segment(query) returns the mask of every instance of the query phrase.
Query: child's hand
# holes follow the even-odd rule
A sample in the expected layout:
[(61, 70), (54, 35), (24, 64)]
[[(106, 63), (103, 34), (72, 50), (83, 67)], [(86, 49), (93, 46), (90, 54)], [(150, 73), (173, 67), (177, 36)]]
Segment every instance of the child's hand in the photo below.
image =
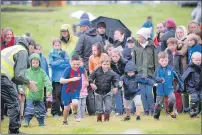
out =
[(21, 88), (19, 88), (19, 92), (20, 94), (24, 94), (24, 90)]
[(74, 77), (70, 79), (72, 79), (72, 81), (77, 81), (81, 79), (81, 77)]
[(114, 88), (113, 91), (114, 94), (117, 94), (118, 90), (117, 88)]
[(122, 87), (123, 85), (123, 81), (119, 81), (119, 86)]
[(87, 81), (85, 81), (84, 84), (85, 87), (89, 86), (89, 82)]
[(90, 85), (93, 90), (96, 90), (97, 88), (97, 86), (95, 84), (91, 83)]
[(51, 96), (53, 94), (51, 92), (47, 92), (47, 96)]
[(153, 86), (157, 87), (158, 85), (156, 82)]

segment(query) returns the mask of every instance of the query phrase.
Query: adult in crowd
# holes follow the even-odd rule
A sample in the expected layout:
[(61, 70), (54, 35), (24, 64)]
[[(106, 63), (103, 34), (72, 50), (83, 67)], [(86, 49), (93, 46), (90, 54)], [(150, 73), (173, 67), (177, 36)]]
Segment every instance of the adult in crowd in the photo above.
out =
[(62, 42), (62, 49), (67, 52), (68, 55), (70, 56), (75, 53), (75, 49), (74, 51), (77, 41), (78, 43), (78, 37), (74, 36), (73, 32), (70, 25), (68, 24), (63, 24), (62, 26), (61, 24), (60, 35), (60, 39)]
[[(156, 48), (152, 40), (148, 40), (149, 35), (148, 34), (147, 29), (149, 28), (142, 28), (136, 33), (137, 35), (137, 40), (138, 42), (136, 46), (135, 44), (132, 54), (132, 59), (135, 63), (137, 66), (138, 74), (143, 77), (153, 76), (154, 73), (156, 68), (157, 68), (157, 53)], [(150, 112), (152, 116), (153, 115), (154, 109), (154, 99), (152, 93), (152, 86), (140, 84), (141, 92), (141, 97), (143, 105), (145, 115), (149, 115)]]
[(113, 39), (107, 36), (106, 34), (106, 30), (107, 26), (106, 26), (105, 22), (99, 22), (97, 25), (97, 30), (101, 37), (102, 37), (102, 41), (106, 46), (106, 42), (110, 42), (109, 43), (113, 44)]
[(123, 50), (123, 48), (125, 48), (126, 41), (124, 33), (124, 31), (120, 29), (116, 29), (118, 30), (115, 30), (114, 35), (114, 41), (113, 46), (114, 48), (118, 48), (118, 50), (122, 52)]
[[(21, 127), (20, 116), (20, 109), (16, 87), (16, 85), (25, 85), (30, 89), (37, 92), (37, 88), (35, 82), (30, 80), (29, 79), (25, 77), (25, 71), (28, 67), (28, 44), (25, 38), (18, 38), (16, 41), (16, 45), (12, 46), (9, 47), (1, 51), (1, 100), (7, 105), (8, 109), (9, 124), (8, 133), (11, 134), (18, 134), (20, 133), (19, 128)], [(14, 82), (15, 84), (12, 83)]]
[(79, 22), (81, 23), (77, 25), (81, 27), (80, 28), (83, 32), (79, 37), (78, 42), (75, 49), (76, 53), (82, 58), (84, 62), (84, 66), (87, 71), (88, 71), (89, 67), (88, 65), (89, 57), (91, 56), (92, 52), (92, 45), (99, 42), (102, 43), (102, 37), (98, 34), (96, 29), (94, 28), (89, 28), (90, 26), (90, 22), (87, 20), (83, 20)]
[(156, 29), (156, 34), (157, 34), (155, 38), (154, 39), (154, 43), (157, 48), (159, 46), (160, 38), (160, 32), (165, 30), (166, 28), (165, 27), (165, 23), (163, 22), (161, 22), (157, 24)]
[(2, 30), (1, 41), (1, 50), (3, 50), (3, 49), (14, 45), (15, 43), (16, 45), (16, 37), (15, 39), (14, 34), (11, 28), (7, 27)]
[(154, 31), (152, 20), (152, 16), (148, 16), (147, 19), (142, 26), (144, 28), (151, 28), (152, 30), (151, 31), (150, 38), (153, 39), (153, 35)]
[(171, 18), (168, 18), (165, 23), (166, 23), (166, 28), (167, 30), (166, 31), (162, 36), (160, 40), (161, 51), (164, 51), (167, 47), (167, 40), (171, 37), (175, 37), (176, 26), (176, 22)]
[(200, 29), (200, 25), (196, 22), (193, 20), (188, 23), (188, 28), (187, 26), (188, 30), (188, 35), (191, 33), (196, 33), (196, 31)]

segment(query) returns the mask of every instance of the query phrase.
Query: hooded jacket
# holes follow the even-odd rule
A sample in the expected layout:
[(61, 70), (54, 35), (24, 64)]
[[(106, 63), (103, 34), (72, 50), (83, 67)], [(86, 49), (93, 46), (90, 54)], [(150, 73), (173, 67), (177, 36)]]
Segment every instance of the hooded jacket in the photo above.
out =
[[(141, 77), (138, 75), (137, 75), (138, 73), (137, 68), (134, 62), (133, 61), (129, 61), (126, 65), (125, 70), (124, 69), (125, 74), (121, 77), (120, 81), (123, 81), (124, 93), (124, 97), (126, 100), (130, 100), (134, 98), (135, 95), (140, 94), (140, 90), (142, 90), (138, 87), (138, 83), (140, 83), (147, 84), (153, 86), (155, 82), (155, 81), (152, 80), (147, 78)], [(128, 76), (127, 73), (129, 72), (135, 72), (135, 75), (131, 76)]]
[(187, 91), (189, 94), (198, 93), (202, 91), (202, 68), (199, 66), (192, 63), (188, 65), (187, 69), (182, 76), (182, 80), (183, 80)]
[[(39, 101), (43, 101), (44, 93), (44, 87), (46, 87), (47, 92), (51, 92), (53, 88), (52, 89), (52, 85), (51, 82), (49, 78), (45, 72), (40, 66), (36, 68), (31, 65), (33, 64), (30, 64), (31, 66), (30, 68), (26, 70), (25, 75), (28, 79), (36, 82), (36, 85), (38, 90), (35, 92), (32, 91), (27, 89), (26, 92), (26, 99), (29, 100)], [(30, 57), (30, 63), (31, 63), (34, 58), (38, 59), (40, 64), (41, 62), (39, 54), (33, 53)]]
[(41, 63), (41, 68), (45, 71), (48, 76), (49, 76), (49, 72), (48, 65), (46, 58), (44, 57), (42, 53), (38, 54), (40, 55)]
[(49, 56), (49, 64), (51, 68), (52, 72), (52, 81), (55, 82), (59, 82), (60, 78), (61, 78), (64, 71), (70, 64), (69, 63), (69, 58), (66, 52), (62, 50), (58, 51), (54, 49), (52, 49), (48, 56)]
[(177, 30), (179, 28), (183, 29), (184, 36), (183, 34), (183, 36), (180, 40), (177, 36), (177, 32), (175, 32), (175, 37), (176, 39), (181, 41), (185, 41), (185, 40), (187, 37), (187, 31), (185, 27), (186, 26), (179, 26), (175, 29)]
[(102, 37), (97, 33), (96, 29), (92, 28), (90, 28), (87, 30), (79, 36), (79, 39), (75, 49), (76, 53), (82, 58), (84, 62), (84, 66), (87, 71), (88, 71), (89, 67), (88, 64), (89, 58), (92, 54), (92, 45), (99, 42), (102, 43)]
[(163, 34), (163, 35), (160, 39), (160, 43), (159, 44), (161, 47), (161, 51), (164, 51), (167, 47), (167, 40), (171, 37), (175, 37), (176, 29), (177, 28), (167, 28), (167, 32)]
[(70, 25), (68, 24), (63, 24), (62, 26), (61, 24), (61, 29), (59, 30), (67, 30), (69, 34), (68, 33), (68, 37), (66, 40), (63, 36), (62, 38), (62, 32), (60, 32), (60, 38), (62, 42), (62, 49), (67, 52), (70, 57), (73, 53), (74, 55), (76, 43), (78, 42), (78, 37), (74, 36), (73, 32)]
[(202, 46), (198, 44), (196, 44), (188, 48), (188, 64), (192, 63), (191, 62), (191, 57), (194, 52), (200, 52), (202, 55)]

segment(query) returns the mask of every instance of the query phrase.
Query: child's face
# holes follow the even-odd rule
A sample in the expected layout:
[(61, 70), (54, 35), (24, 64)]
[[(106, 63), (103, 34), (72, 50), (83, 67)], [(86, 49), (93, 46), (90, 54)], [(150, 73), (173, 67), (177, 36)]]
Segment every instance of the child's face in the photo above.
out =
[(187, 38), (187, 41), (189, 46), (193, 46), (195, 43), (195, 41), (189, 38)]
[(32, 65), (32, 67), (37, 68), (39, 67), (39, 60), (35, 58), (33, 58), (31, 63)]
[(35, 53), (39, 53), (37, 54), (41, 53), (41, 47), (39, 46), (37, 46), (35, 50)]
[(189, 30), (191, 33), (195, 32), (198, 28), (197, 24), (193, 23), (192, 22), (189, 26)]
[(127, 75), (130, 76), (134, 76), (135, 74), (135, 72), (127, 72)]
[(71, 63), (70, 61), (72, 69), (77, 70), (81, 63), (81, 61), (79, 60), (71, 60)]
[(178, 28), (176, 31), (177, 36), (180, 40), (184, 35), (184, 32), (182, 28)]
[(107, 53), (110, 57), (112, 53), (112, 47), (110, 47), (107, 49)]
[(136, 44), (132, 41), (129, 41), (128, 44), (128, 48), (133, 48), (135, 45)]
[(92, 52), (93, 56), (97, 56), (98, 54), (98, 50), (96, 46), (92, 46)]
[(61, 48), (61, 44), (59, 42), (55, 42), (53, 46), (54, 49), (56, 50), (60, 50)]
[(110, 62), (103, 62), (101, 65), (102, 69), (105, 71), (109, 70), (110, 68)]
[(168, 58), (161, 58), (158, 60), (159, 64), (163, 67), (166, 67), (168, 64)]
[(192, 62), (197, 65), (201, 65), (201, 57), (200, 56), (196, 56), (192, 58)]
[(175, 52), (177, 49), (177, 44), (174, 43), (174, 44), (171, 43), (167, 45), (168, 49), (172, 52)]
[(35, 52), (35, 49), (33, 45), (29, 45), (29, 54), (31, 54)]
[(120, 57), (120, 55), (118, 53), (112, 52), (112, 56), (110, 57), (112, 57), (112, 61), (116, 63), (119, 61)]

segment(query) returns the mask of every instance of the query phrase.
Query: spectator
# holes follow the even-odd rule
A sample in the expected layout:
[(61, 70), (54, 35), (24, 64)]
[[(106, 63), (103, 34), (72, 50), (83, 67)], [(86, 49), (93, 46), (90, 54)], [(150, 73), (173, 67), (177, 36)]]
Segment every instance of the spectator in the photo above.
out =
[(118, 48), (122, 53), (123, 49), (124, 47), (125, 49), (125, 42), (126, 44), (125, 40), (127, 40), (125, 38), (124, 31), (120, 29), (116, 29), (118, 30), (115, 30), (114, 35), (114, 41), (113, 46), (114, 48)]
[(97, 25), (97, 30), (101, 37), (102, 37), (102, 41), (105, 45), (107, 41), (108, 42), (112, 44), (113, 44), (113, 39), (107, 36), (106, 33), (106, 28), (107, 30), (106, 26), (107, 27), (105, 23), (103, 22), (99, 22)]
[(142, 26), (144, 28), (151, 28), (151, 33), (149, 37), (152, 39), (153, 39), (153, 35), (154, 31), (153, 33), (154, 30), (152, 21), (152, 17), (150, 16), (148, 16), (147, 19)]
[(78, 42), (75, 49), (76, 53), (82, 58), (84, 62), (84, 66), (88, 73), (89, 71), (89, 66), (88, 64), (89, 60), (90, 55), (91, 57), (92, 51), (92, 45), (99, 42), (102, 43), (102, 37), (97, 33), (96, 29), (92, 28), (88, 28), (90, 27), (90, 22), (88, 20), (84, 20), (79, 23), (81, 24), (78, 24), (83, 32), (84, 33), (80, 35)]
[(161, 22), (157, 24), (156, 31), (157, 35), (154, 39), (154, 42), (157, 48), (159, 46), (160, 38), (160, 36), (158, 36), (160, 32), (165, 30), (165, 23), (163, 22)]
[(74, 55), (75, 49), (74, 51), (77, 41), (78, 43), (78, 38), (75, 36), (74, 36), (70, 25), (68, 24), (63, 24), (62, 26), (61, 24), (60, 35), (60, 39), (62, 42), (62, 49), (67, 52), (67, 53), (70, 57), (73, 53)]
[(14, 34), (11, 28), (7, 27), (2, 30), (2, 33), (1, 40), (2, 38), (1, 43), (1, 50), (3, 50), (5, 48), (12, 46), (16, 44), (16, 37), (15, 39)]
[(164, 51), (167, 47), (167, 40), (171, 37), (175, 37), (176, 26), (176, 22), (171, 18), (168, 18), (166, 21), (166, 27), (167, 31), (163, 35), (160, 40), (162, 41), (160, 41), (161, 51)]
[(134, 37), (128, 37), (127, 40), (127, 46), (124, 48), (122, 54), (123, 52), (123, 57), (128, 60), (131, 60), (132, 58), (132, 49), (134, 48), (135, 44), (136, 41)]
[(192, 20), (192, 22), (191, 20), (188, 24), (188, 35), (192, 33), (195, 33), (199, 28), (200, 30), (199, 24), (196, 22)]

